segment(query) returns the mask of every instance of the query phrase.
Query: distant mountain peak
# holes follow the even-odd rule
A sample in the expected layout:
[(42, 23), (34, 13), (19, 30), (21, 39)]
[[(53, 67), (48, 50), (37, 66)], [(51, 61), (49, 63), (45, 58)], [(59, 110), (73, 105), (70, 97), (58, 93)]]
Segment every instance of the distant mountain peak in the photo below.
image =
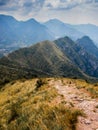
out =
[(51, 23), (61, 24), (62, 23), (63, 25), (63, 22), (58, 19), (54, 18), (56, 19), (51, 19), (48, 21), (46, 21), (46, 23), (50, 22), (48, 23), (52, 22)]
[(27, 22), (33, 22), (34, 24), (34, 22), (38, 23), (38, 21), (36, 19), (32, 18), (26, 21)]
[(80, 44), (82, 43), (82, 45), (84, 41), (84, 44), (90, 44), (88, 45), (94, 44), (92, 40), (89, 36), (86, 35), (81, 38), (76, 41), (81, 41)]
[(77, 43), (82, 46), (82, 47), (86, 49), (87, 52), (97, 57), (98, 57), (98, 49), (94, 43), (92, 39), (89, 38), (91, 37), (85, 36), (83, 37), (82, 38), (77, 40)]
[(55, 18), (53, 19), (47, 20), (50, 21), (61, 21), (59, 19)]
[[(48, 40), (53, 40), (54, 38), (54, 37), (50, 30), (44, 25), (40, 23), (33, 18), (26, 21), (17, 21), (14, 17), (6, 15), (0, 15), (0, 47), (2, 47), (2, 51), (0, 51), (0, 57), (1, 57), (6, 54), (21, 47), (30, 45), (41, 41)], [(7, 44), (7, 48), (6, 46)]]
[(65, 40), (69, 40), (72, 41), (71, 38), (70, 38), (67, 36), (64, 37)]
[(8, 20), (17, 20), (12, 16), (8, 15), (0, 14), (0, 21), (1, 19)]
[(56, 39), (61, 37), (68, 36), (75, 40), (78, 38), (82, 37), (84, 34), (78, 31), (72, 27), (73, 26), (67, 23), (65, 23), (57, 19), (50, 19), (50, 20), (44, 23), (44, 24), (54, 35)]
[(62, 40), (66, 43), (66, 42), (71, 45), (75, 44), (75, 43), (72, 39), (67, 36), (60, 38), (55, 41)]
[(89, 36), (86, 35), (82, 37), (82, 39), (89, 40), (91, 40)]

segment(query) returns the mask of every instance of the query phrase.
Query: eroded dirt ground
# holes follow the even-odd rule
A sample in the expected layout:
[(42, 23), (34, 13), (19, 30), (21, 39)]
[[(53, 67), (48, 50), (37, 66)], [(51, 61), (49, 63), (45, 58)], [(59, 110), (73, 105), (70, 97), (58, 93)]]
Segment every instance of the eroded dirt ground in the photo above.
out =
[(57, 90), (58, 90), (59, 94), (63, 95), (66, 102), (67, 102), (66, 105), (71, 105), (73, 107), (81, 109), (85, 113), (85, 117), (79, 117), (78, 120), (77, 126), (77, 130), (98, 130), (98, 108), (95, 106), (98, 106), (98, 99), (96, 98), (91, 98), (90, 94), (86, 91), (87, 90), (81, 89), (81, 90), (76, 87), (75, 83), (65, 83), (61, 81), (63, 80), (51, 80), (50, 85), (54, 86)]

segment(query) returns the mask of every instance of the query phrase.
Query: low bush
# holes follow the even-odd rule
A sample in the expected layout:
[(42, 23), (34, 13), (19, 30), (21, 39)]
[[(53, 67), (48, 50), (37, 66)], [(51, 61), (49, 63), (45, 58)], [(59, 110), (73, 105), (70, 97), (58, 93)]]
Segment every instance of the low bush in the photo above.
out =
[(45, 80), (43, 79), (38, 79), (36, 83), (36, 89), (37, 89), (44, 85), (45, 84), (46, 84)]

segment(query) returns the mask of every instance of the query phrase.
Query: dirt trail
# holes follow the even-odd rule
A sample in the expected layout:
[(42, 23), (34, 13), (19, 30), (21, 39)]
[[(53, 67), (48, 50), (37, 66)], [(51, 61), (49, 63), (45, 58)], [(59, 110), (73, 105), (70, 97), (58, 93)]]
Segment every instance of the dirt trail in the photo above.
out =
[(86, 115), (86, 117), (79, 117), (78, 120), (77, 126), (77, 130), (98, 130), (98, 108), (95, 107), (98, 106), (98, 99), (92, 99), (89, 94), (90, 93), (85, 92), (87, 91), (77, 89), (74, 83), (64, 85), (62, 81), (60, 80), (56, 80), (58, 81), (52, 81), (51, 84), (54, 85), (54, 86), (58, 91), (61, 95), (62, 94), (67, 102), (68, 105), (72, 105), (73, 107), (78, 108), (82, 110), (83, 110)]

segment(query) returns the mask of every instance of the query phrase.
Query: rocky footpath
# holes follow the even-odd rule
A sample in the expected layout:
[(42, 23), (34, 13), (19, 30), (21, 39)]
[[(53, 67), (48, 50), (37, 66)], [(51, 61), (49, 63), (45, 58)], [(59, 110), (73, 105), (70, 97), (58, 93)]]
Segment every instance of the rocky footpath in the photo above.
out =
[(66, 105), (80, 109), (85, 113), (85, 116), (83, 117), (79, 117), (78, 120), (77, 126), (77, 130), (98, 130), (98, 100), (96, 97), (95, 99), (91, 97), (91, 95), (84, 89), (78, 89), (75, 84), (76, 83), (71, 82), (67, 83), (61, 80), (54, 80), (49, 84), (54, 85), (54, 87), (58, 90), (59, 94), (60, 94), (64, 97), (66, 104)]

